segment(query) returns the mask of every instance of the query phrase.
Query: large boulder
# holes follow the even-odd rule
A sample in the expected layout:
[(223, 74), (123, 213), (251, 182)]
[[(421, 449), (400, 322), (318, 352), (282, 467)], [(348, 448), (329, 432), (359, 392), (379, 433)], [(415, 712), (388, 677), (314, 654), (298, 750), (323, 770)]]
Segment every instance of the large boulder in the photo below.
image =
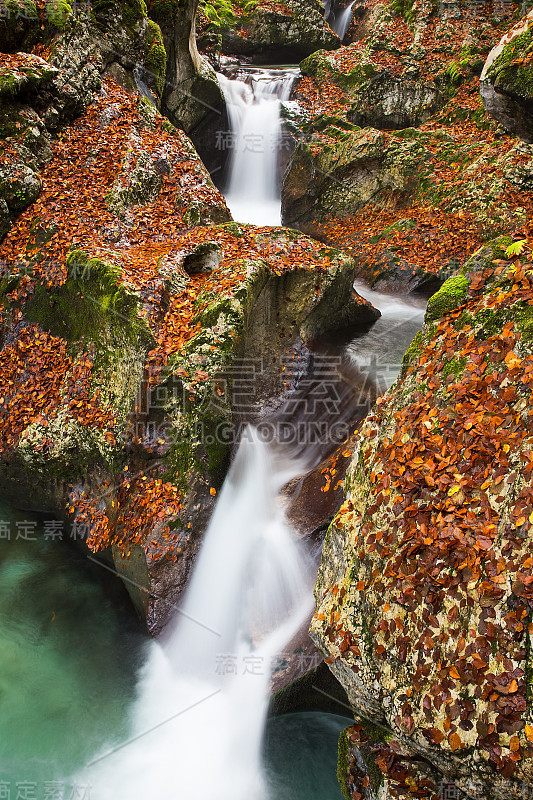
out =
[(318, 50), (331, 50), (339, 47), (341, 42), (324, 20), (324, 10), (319, 0), (289, 0), (282, 5), (266, 0), (262, 0), (254, 6), (252, 11), (237, 21), (235, 29), (222, 37), (222, 52), (229, 55), (251, 56), (255, 63), (288, 63), (300, 60)]
[(327, 534), (315, 595), (317, 608), (310, 632), (346, 691), (358, 724), (343, 738), (341, 776), (346, 796), (379, 795), (434, 796), (447, 784), (472, 798), (523, 797), (533, 785), (533, 708), (531, 702), (531, 659), (533, 562), (531, 558), (533, 511), (531, 472), (533, 465), (531, 401), (533, 366), (533, 265), (530, 250), (504, 236), (478, 252), (431, 298), (424, 327), (406, 354), (402, 375), (361, 427), (346, 481), (346, 498)]
[(385, 130), (400, 129), (419, 125), (429, 119), (442, 102), (442, 86), (427, 76), (422, 77), (414, 59), (412, 65), (400, 71), (380, 63), (381, 53), (372, 54), (372, 48), (366, 49), (355, 43), (337, 53), (315, 52), (301, 63), (302, 75), (322, 83), (332, 83), (344, 91), (348, 105), (347, 120), (363, 127), (368, 126)]
[(418, 137), (404, 138), (389, 142), (381, 132), (371, 128), (343, 130), (332, 125), (325, 131), (330, 138), (330, 143), (320, 149), (304, 143), (296, 148), (284, 177), (282, 197), (282, 209), (284, 222), (307, 232), (312, 232), (331, 215), (346, 216), (361, 209), (370, 203), (389, 202), (391, 193), (401, 201), (411, 196), (418, 190), (420, 183), (419, 164), (429, 164), (431, 156)]
[(485, 63), (481, 77), (481, 94), (487, 111), (512, 132), (528, 143), (533, 143), (533, 11), (530, 11), (520, 22), (511, 29), (491, 51)]

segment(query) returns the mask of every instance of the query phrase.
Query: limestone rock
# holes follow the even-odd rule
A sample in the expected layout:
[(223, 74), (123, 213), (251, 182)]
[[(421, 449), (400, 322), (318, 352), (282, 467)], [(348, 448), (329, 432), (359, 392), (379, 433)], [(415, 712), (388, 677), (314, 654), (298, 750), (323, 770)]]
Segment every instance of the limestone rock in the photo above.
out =
[(384, 780), (402, 791), (425, 787), (430, 794), (447, 781), (470, 798), (519, 797), (533, 782), (531, 764), (530, 633), (525, 623), (530, 614), (531, 484), (530, 368), (533, 363), (531, 264), (528, 251), (519, 261), (505, 255), (511, 239), (504, 236), (477, 252), (432, 300), (424, 327), (407, 352), (402, 374), (362, 426), (346, 481), (346, 498), (327, 535), (315, 594), (317, 609), (310, 631), (349, 697), (358, 723), (351, 742), (363, 755), (374, 792)]
[(422, 143), (416, 139), (399, 141), (388, 146), (382, 133), (370, 128), (342, 131), (331, 127), (336, 139), (328, 146), (316, 149), (311, 145), (302, 145), (296, 148), (284, 178), (282, 197), (283, 218), (285, 223), (310, 232), (312, 222), (324, 220), (328, 214), (340, 215), (353, 213), (386, 193), (408, 196), (417, 189), (416, 163), (428, 159)]
[(432, 115), (442, 102), (441, 91), (435, 82), (418, 76), (418, 70), (405, 70), (400, 74), (392, 72), (380, 65), (379, 60), (373, 59), (366, 49), (358, 49), (356, 44), (346, 48), (346, 59), (350, 65), (349, 69), (340, 66), (335, 55), (322, 51), (314, 53), (302, 62), (301, 67), (304, 76), (331, 81), (345, 91), (349, 105), (347, 119), (357, 125), (385, 130), (401, 129), (420, 125)]

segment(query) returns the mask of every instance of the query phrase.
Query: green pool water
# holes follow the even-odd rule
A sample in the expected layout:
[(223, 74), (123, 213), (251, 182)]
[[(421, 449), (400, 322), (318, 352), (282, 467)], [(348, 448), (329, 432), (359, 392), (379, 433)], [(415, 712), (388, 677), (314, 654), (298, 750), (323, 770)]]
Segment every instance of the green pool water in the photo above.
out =
[(284, 715), (270, 719), (267, 725), (264, 748), (266, 770), (272, 800), (344, 800), (336, 777), (337, 767), (337, 746), (340, 732), (354, 721), (344, 717), (322, 712), (307, 712)]
[[(0, 504), (0, 529), (4, 538), (0, 539), (0, 799), (61, 800), (61, 788), (65, 798), (83, 797), (83, 792), (66, 781), (104, 741), (121, 739), (127, 729), (127, 711), (134, 696), (137, 669), (141, 661), (144, 641), (138, 624), (128, 606), (118, 579), (91, 563), (69, 543), (44, 539), (43, 520)], [(20, 538), (21, 532), (30, 539)]]

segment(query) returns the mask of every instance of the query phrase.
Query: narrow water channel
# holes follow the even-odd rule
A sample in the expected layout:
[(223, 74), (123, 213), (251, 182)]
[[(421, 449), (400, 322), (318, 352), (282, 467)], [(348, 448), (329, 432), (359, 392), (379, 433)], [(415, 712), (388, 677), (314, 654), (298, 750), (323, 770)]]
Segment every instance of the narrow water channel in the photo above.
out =
[[(294, 714), (267, 720), (271, 663), (311, 612), (314, 577), (311, 558), (284, 520), (280, 492), (290, 479), (305, 473), (308, 465), (289, 451), (274, 451), (251, 429), (247, 429), (223, 488), (180, 613), (158, 643), (149, 641), (140, 632), (129, 607), (124, 604), (119, 582), (64, 542), (50, 538), (51, 523), (1, 505), (0, 519), (0, 797), (52, 800), (53, 796), (105, 800), (336, 800), (343, 798), (335, 777), (337, 736), (350, 720), (326, 714)], [(280, 224), (279, 168), (280, 102), (288, 98), (295, 71), (243, 69), (220, 79), (227, 99), (235, 145), (231, 155), (227, 199), (236, 220), (258, 224)], [(383, 392), (396, 376), (402, 356), (423, 319), (424, 302), (378, 294), (358, 285), (357, 289), (384, 313), (369, 332), (352, 340), (342, 355), (361, 370), (375, 362), (385, 366)], [(26, 782), (31, 788), (24, 796), (18, 788)], [(65, 794), (51, 794), (54, 782)]]

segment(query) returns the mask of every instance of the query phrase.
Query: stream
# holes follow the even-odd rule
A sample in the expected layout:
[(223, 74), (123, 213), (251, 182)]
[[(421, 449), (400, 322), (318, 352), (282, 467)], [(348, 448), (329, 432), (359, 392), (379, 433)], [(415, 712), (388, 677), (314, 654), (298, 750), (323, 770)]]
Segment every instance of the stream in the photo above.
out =
[[(0, 506), (0, 798), (41, 800), (85, 798), (92, 800), (332, 800), (343, 800), (336, 778), (337, 739), (350, 718), (314, 712), (267, 719), (271, 663), (309, 618), (316, 565), (285, 519), (281, 491), (288, 482), (306, 473), (310, 466), (300, 453), (267, 444), (255, 429), (247, 427), (223, 486), (180, 611), (156, 643), (142, 635), (118, 580), (72, 547), (70, 542), (51, 539), (52, 521)], [(289, 97), (296, 70), (244, 69), (220, 80), (228, 103), (235, 147), (231, 154), (226, 197), (236, 221), (271, 225), (280, 224), (279, 160), (280, 103)], [(343, 358), (359, 370), (375, 369), (371, 379), (382, 392), (395, 380), (403, 354), (423, 320), (424, 302), (379, 294), (359, 284), (356, 288), (384, 313), (370, 331), (353, 339), (343, 350)], [(258, 133), (263, 143), (249, 144)]]

